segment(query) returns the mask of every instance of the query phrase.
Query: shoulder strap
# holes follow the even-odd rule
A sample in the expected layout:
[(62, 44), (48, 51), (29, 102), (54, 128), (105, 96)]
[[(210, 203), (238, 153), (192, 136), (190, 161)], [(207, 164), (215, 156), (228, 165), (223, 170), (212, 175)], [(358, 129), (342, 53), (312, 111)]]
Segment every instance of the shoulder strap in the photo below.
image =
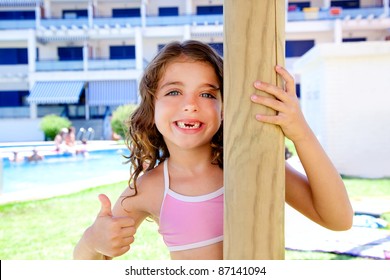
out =
[(167, 158), (164, 162), (164, 189), (165, 187), (164, 194), (164, 198), (169, 189), (169, 179), (168, 164), (168, 160)]

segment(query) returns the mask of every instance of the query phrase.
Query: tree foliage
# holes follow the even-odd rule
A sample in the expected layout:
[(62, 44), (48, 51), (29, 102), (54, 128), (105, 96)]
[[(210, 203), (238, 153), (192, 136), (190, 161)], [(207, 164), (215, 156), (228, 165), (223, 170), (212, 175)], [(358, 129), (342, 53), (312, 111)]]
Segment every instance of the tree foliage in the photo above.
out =
[(54, 140), (55, 136), (64, 128), (70, 128), (72, 124), (70, 120), (69, 122), (69, 119), (52, 114), (44, 116), (41, 121), (40, 126), (41, 129), (44, 133), (46, 141), (47, 140)]
[(132, 104), (127, 104), (129, 105), (124, 105), (120, 106), (113, 112), (111, 122), (112, 131), (117, 134), (121, 136), (123, 138), (125, 138), (126, 131), (127, 129), (125, 125), (125, 121), (128, 120), (129, 117), (136, 107), (136, 105)]

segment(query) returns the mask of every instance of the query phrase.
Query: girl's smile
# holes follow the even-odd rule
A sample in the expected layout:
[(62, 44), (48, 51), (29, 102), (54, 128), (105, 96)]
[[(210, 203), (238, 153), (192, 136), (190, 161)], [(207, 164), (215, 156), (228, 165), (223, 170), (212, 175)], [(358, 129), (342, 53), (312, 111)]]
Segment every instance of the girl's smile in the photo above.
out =
[(183, 120), (179, 121), (176, 121), (175, 123), (179, 128), (187, 130), (195, 130), (201, 128), (202, 124), (201, 122), (194, 120)]

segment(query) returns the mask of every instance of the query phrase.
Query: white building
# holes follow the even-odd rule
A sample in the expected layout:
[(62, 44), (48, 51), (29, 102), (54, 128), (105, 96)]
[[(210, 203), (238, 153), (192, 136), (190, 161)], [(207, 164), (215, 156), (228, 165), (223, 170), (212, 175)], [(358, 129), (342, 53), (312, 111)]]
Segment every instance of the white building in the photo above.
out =
[(390, 42), (358, 42), (347, 44), (326, 44), (317, 45), (308, 52), (295, 64), (295, 69), (301, 74), (301, 107), (309, 124), (325, 149), (340, 173), (351, 176), (377, 178), (390, 176), (390, 131), (388, 127), (390, 123), (390, 113), (389, 109), (390, 91), (386, 77), (390, 71)]
[[(137, 88), (138, 80), (145, 66), (163, 45), (173, 40), (197, 39), (212, 44), (223, 56), (223, 0), (77, 0), (0, 0), (0, 142), (11, 141), (43, 140), (43, 135), (39, 128), (40, 118), (49, 113), (68, 116), (78, 130), (81, 126), (94, 127), (98, 138), (102, 138), (105, 133), (104, 128), (112, 111), (119, 105), (127, 103), (137, 103)], [(291, 70), (294, 61), (315, 45), (324, 42), (383, 41), (389, 38), (390, 21), (388, 0), (358, 0), (336, 1), (322, 0), (300, 1), (288, 1), (288, 9), (286, 29), (286, 64)]]

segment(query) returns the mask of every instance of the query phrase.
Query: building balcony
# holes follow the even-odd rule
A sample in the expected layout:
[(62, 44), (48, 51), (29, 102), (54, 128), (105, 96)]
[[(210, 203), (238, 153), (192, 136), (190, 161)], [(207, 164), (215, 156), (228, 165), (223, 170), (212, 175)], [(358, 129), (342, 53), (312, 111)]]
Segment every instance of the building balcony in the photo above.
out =
[(366, 8), (354, 9), (342, 9), (340, 8), (320, 9), (312, 7), (310, 8), (306, 8), (300, 11), (288, 11), (288, 21), (290, 22), (312, 20), (324, 20), (347, 19), (354, 19), (375, 18), (388, 17), (383, 7)]
[(36, 24), (35, 20), (0, 20), (0, 30), (4, 30), (25, 29), (35, 29), (36, 25)]
[[(383, 7), (364, 8), (354, 9), (343, 9), (339, 8), (321, 9), (313, 7), (298, 11), (288, 11), (287, 18), (289, 22), (313, 20), (355, 19), (366, 18), (372, 18), (387, 17), (386, 13)], [(91, 28), (92, 26), (103, 27), (116, 27), (120, 26), (129, 27), (133, 27), (142, 26), (142, 17), (114, 18), (93, 18), (89, 19), (84, 17), (82, 18), (72, 18), (68, 19), (60, 18), (40, 19), (40, 26), (46, 29), (55, 28)], [(144, 23), (146, 27), (165, 26), (200, 25), (216, 25), (223, 24), (223, 15), (181, 15), (179, 16), (147, 16)], [(0, 20), (0, 30), (13, 29), (35, 29), (37, 24), (35, 20)]]
[(51, 60), (41, 60), (36, 62), (36, 71), (39, 72), (64, 71), (82, 71), (87, 70), (91, 71), (104, 70), (117, 70), (136, 69), (136, 63), (135, 59), (116, 59), (118, 60), (110, 59), (90, 59), (85, 62), (82, 60), (65, 61)]

